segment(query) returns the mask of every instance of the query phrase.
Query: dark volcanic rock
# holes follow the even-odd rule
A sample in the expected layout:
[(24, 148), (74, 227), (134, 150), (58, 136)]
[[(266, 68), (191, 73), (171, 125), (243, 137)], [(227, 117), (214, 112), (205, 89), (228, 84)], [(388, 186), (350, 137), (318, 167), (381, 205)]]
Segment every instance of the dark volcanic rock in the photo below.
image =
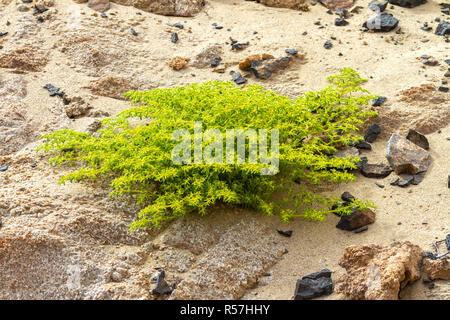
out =
[(383, 178), (389, 176), (393, 170), (392, 169), (391, 167), (381, 163), (379, 164), (374, 164), (364, 163), (361, 168), (361, 172), (365, 177), (372, 178)]
[(386, 97), (382, 96), (381, 96), (379, 97), (378, 97), (373, 100), (371, 105), (374, 106), (380, 106), (386, 101)]
[(445, 35), (449, 35), (450, 33), (450, 23), (445, 21), (439, 24), (436, 29), (435, 34), (443, 36)]
[(176, 43), (177, 43), (177, 42), (179, 38), (177, 33), (172, 33), (171, 38), (171, 42)]
[(377, 123), (373, 123), (368, 129), (366, 133), (365, 132), (364, 140), (370, 143), (374, 142), (379, 134), (381, 133), (381, 129)]
[(375, 214), (372, 210), (368, 209), (360, 210), (356, 208), (353, 208), (353, 212), (349, 215), (342, 215), (340, 220), (336, 226), (336, 228), (348, 231), (352, 231), (373, 223), (375, 222)]
[(427, 2), (426, 0), (388, 0), (390, 4), (397, 5), (402, 7), (411, 8), (418, 6)]
[(67, 105), (71, 102), (70, 101), (66, 96), (65, 93), (60, 91), (60, 88), (56, 87), (51, 84), (47, 84), (43, 87), (49, 91), (49, 95), (52, 97), (56, 95), (57, 96), (58, 96), (62, 99), (64, 104)]
[(327, 49), (331, 49), (332, 48), (332, 44), (328, 39), (324, 44), (324, 48)]
[(303, 277), (297, 281), (294, 296), (294, 300), (301, 300), (310, 299), (324, 295), (328, 295), (332, 293), (333, 288), (332, 287), (331, 271), (327, 269), (322, 269), (324, 270)]
[(363, 140), (362, 140), (358, 142), (352, 142), (350, 145), (357, 148), (358, 149), (368, 150), (372, 150), (372, 149), (371, 145), (367, 142)]
[(220, 57), (216, 57), (212, 60), (211, 65), (211, 67), (217, 67), (220, 63), (222, 60), (222, 58)]
[(414, 178), (414, 176), (413, 175), (409, 175), (404, 177), (403, 177), (397, 185), (401, 187), (405, 187), (409, 185), (409, 184), (413, 182)]
[(279, 230), (276, 231), (281, 235), (285, 236), (286, 237), (291, 237), (293, 232), (292, 230), (285, 231)]
[(429, 143), (426, 137), (422, 134), (414, 130), (410, 129), (409, 130), (409, 131), (406, 137), (406, 138), (415, 144), (424, 149), (427, 150), (429, 149)]
[(428, 152), (407, 139), (394, 132), (388, 142), (386, 152), (386, 156), (391, 166), (397, 174), (403, 173), (416, 174), (427, 170), (431, 162), (431, 158)]
[(399, 21), (399, 20), (395, 18), (392, 14), (386, 13), (381, 13), (381, 14), (370, 18), (363, 24), (363, 28), (368, 28), (366, 29), (372, 30), (376, 32), (387, 32), (392, 30), (398, 25)]
[(175, 289), (173, 287), (168, 285), (164, 278), (165, 278), (165, 272), (164, 270), (160, 270), (160, 274), (155, 277), (156, 283), (154, 288), (152, 291), (153, 294), (163, 295), (173, 293), (171, 292)]
[(345, 202), (351, 202), (352, 199), (355, 199), (355, 197), (351, 194), (349, 192), (345, 191), (341, 196), (341, 199)]
[(336, 18), (335, 21), (334, 25), (335, 24), (337, 26), (345, 26), (349, 24), (348, 21), (345, 20), (345, 18)]
[(242, 76), (240, 72), (235, 72), (237, 73), (233, 73), (232, 76), (233, 81), (237, 84), (242, 84), (246, 82), (247, 80), (246, 78)]

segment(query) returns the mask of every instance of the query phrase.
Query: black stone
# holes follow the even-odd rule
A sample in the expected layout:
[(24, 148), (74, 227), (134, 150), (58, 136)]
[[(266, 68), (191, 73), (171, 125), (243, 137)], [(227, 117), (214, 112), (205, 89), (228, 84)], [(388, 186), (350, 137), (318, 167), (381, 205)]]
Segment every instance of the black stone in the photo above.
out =
[(165, 274), (164, 270), (160, 270), (160, 274), (155, 277), (156, 283), (154, 288), (152, 291), (153, 294), (164, 295), (172, 293), (173, 289), (174, 290), (173, 286), (169, 286), (165, 280)]
[(406, 137), (406, 138), (418, 146), (426, 150), (430, 149), (429, 148), (429, 143), (426, 137), (422, 134), (412, 129), (409, 129), (408, 133)]
[(375, 11), (379, 10), (379, 12), (383, 12), (386, 8), (388, 4), (388, 1), (382, 1), (374, 0), (370, 2), (368, 6), (371, 10)]
[(392, 30), (398, 25), (399, 21), (399, 20), (395, 18), (392, 14), (386, 13), (381, 13), (381, 14), (374, 17), (369, 18), (363, 25), (363, 27), (376, 32), (387, 32)]
[(366, 163), (362, 165), (361, 170), (361, 174), (366, 177), (371, 178), (384, 178), (390, 175), (392, 171), (393, 171), (391, 167), (382, 163), (378, 164), (372, 164)]
[(0, 37), (4, 36), (8, 34), (8, 32), (0, 32)]
[(43, 23), (44, 21), (43, 17), (39, 16), (37, 19), (38, 22)]
[(295, 55), (298, 53), (298, 50), (290, 48), (289, 48), (284, 51), (288, 54)]
[(231, 46), (232, 48), (232, 50), (237, 50), (235, 51), (241, 50), (248, 46), (249, 44), (249, 42), (243, 43), (232, 42)]
[(332, 43), (328, 40), (324, 43), (324, 48), (326, 49), (330, 49), (332, 47)]
[(176, 33), (172, 33), (171, 38), (171, 42), (173, 43), (177, 43), (177, 42), (179, 39), (178, 34)]
[(370, 105), (375, 106), (380, 106), (385, 102), (387, 98), (383, 96), (379, 96), (381, 97), (378, 97), (373, 100), (372, 99), (372, 104)]
[(360, 233), (364, 231), (368, 230), (368, 226), (364, 226), (362, 227), (361, 227), (352, 231), (355, 233)]
[(172, 24), (171, 26), (181, 29), (184, 29), (184, 26), (180, 23), (174, 23), (176, 24)]
[(446, 237), (445, 241), (447, 249), (448, 250), (450, 251), (450, 234), (447, 234)]
[(138, 35), (136, 31), (132, 28), (131, 27), (130, 32), (131, 34), (135, 36), (137, 36)]
[(397, 5), (402, 7), (411, 8), (424, 4), (428, 1), (426, 0), (388, 0), (390, 4)]
[(368, 129), (365, 134), (364, 136), (364, 140), (370, 143), (372, 143), (376, 140), (377, 136), (381, 133), (381, 129), (377, 123), (373, 123)]
[(450, 64), (450, 59), (445, 59), (444, 62), (448, 64), (449, 66)]
[(247, 81), (245, 77), (242, 76), (240, 72), (235, 72), (237, 73), (233, 73), (232, 76), (233, 81), (237, 84), (242, 84), (246, 82)]
[(372, 149), (371, 145), (367, 142), (363, 140), (362, 140), (358, 142), (353, 142), (349, 145), (356, 147), (358, 149), (368, 150), (372, 150)]
[(4, 172), (4, 171), (8, 170), (8, 165), (9, 164), (5, 163), (1, 166), (0, 167), (0, 172)]
[(297, 280), (294, 296), (294, 300), (303, 300), (310, 299), (324, 295), (328, 295), (332, 293), (333, 289), (332, 285), (331, 272), (327, 269), (322, 270), (322, 271), (306, 276), (301, 279)]
[(345, 192), (341, 195), (341, 199), (345, 202), (347, 202), (345, 203), (351, 202), (352, 199), (355, 199), (355, 197), (348, 192), (347, 191)]
[(423, 172), (421, 173), (417, 173), (419, 174), (414, 175), (414, 177), (411, 183), (414, 185), (416, 185), (420, 184), (423, 180), (425, 176), (425, 173)]
[(220, 57), (216, 57), (212, 60), (211, 65), (211, 67), (217, 67), (220, 63), (222, 60), (222, 58)]
[(435, 34), (443, 36), (445, 35), (449, 35), (450, 33), (450, 23), (445, 21), (439, 24), (436, 29)]
[(405, 187), (407, 186), (413, 181), (414, 177), (413, 175), (409, 175), (402, 178), (402, 179), (397, 185), (401, 187)]
[(103, 18), (107, 18), (107, 17), (106, 13), (101, 13), (101, 17)]
[(397, 185), (400, 179), (399, 177), (396, 177), (392, 178), (392, 179), (390, 183), (390, 185)]
[(443, 14), (450, 15), (450, 9), (448, 8), (442, 8), (441, 11)]
[(286, 237), (291, 237), (293, 232), (292, 230), (285, 231), (279, 230), (276, 231), (281, 235), (285, 236)]
[(438, 90), (442, 92), (448, 92), (449, 90), (449, 88), (447, 87), (442, 86), (438, 87)]
[(347, 21), (343, 18), (336, 18), (335, 21), (334, 25), (335, 24), (337, 26), (345, 26), (349, 24), (348, 21)]
[(60, 97), (61, 98), (62, 98), (64, 104), (67, 105), (70, 103), (70, 100), (68, 100), (65, 94), (65, 93), (60, 91), (60, 88), (56, 87), (51, 84), (47, 84), (43, 87), (49, 91), (49, 95), (53, 97), (55, 95)]

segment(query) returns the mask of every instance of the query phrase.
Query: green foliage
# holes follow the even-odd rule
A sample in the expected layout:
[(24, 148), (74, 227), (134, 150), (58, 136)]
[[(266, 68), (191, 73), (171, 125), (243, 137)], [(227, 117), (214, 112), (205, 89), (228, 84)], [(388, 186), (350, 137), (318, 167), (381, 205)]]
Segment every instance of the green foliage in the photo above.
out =
[[(145, 92), (131, 91), (125, 95), (137, 105), (112, 118), (102, 120), (102, 127), (96, 136), (67, 129), (44, 135), (45, 143), (39, 149), (56, 154), (49, 161), (54, 164), (69, 162), (82, 166), (64, 176), (60, 182), (105, 178), (111, 179), (112, 196), (131, 195), (142, 208), (138, 219), (130, 227), (160, 226), (162, 222), (177, 218), (191, 212), (206, 214), (209, 207), (218, 202), (228, 203), (254, 209), (268, 215), (280, 215), (284, 222), (299, 216), (312, 220), (323, 220), (333, 204), (338, 202), (338, 198), (321, 196), (307, 190), (303, 183), (346, 182), (356, 179), (350, 171), (355, 168), (359, 158), (338, 158), (330, 156), (339, 147), (360, 139), (355, 133), (364, 120), (376, 113), (365, 108), (372, 96), (360, 86), (364, 82), (355, 71), (345, 67), (339, 74), (328, 78), (332, 84), (317, 92), (309, 92), (294, 100), (265, 89), (258, 85), (249, 85), (244, 89), (237, 87), (232, 83), (215, 81), (167, 89), (157, 89)], [(279, 173), (270, 177), (259, 174), (263, 164), (191, 164), (175, 165), (171, 158), (171, 151), (178, 142), (170, 140), (174, 129), (186, 128), (193, 136), (193, 123), (197, 120), (202, 121), (203, 129), (217, 128), (224, 132), (230, 128), (279, 130)], [(356, 200), (351, 205), (363, 208), (373, 205)], [(283, 191), (283, 199), (275, 201), (273, 195), (275, 191)], [(340, 205), (337, 210), (344, 214), (350, 212), (350, 206), (344, 207)], [(138, 119), (142, 119), (141, 123), (132, 125)]]

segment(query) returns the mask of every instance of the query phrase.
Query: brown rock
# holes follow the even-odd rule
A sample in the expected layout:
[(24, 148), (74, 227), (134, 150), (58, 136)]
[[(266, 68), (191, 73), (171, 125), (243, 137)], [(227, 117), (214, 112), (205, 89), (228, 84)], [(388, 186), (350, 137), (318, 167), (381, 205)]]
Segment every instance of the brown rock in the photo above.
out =
[(422, 268), (423, 277), (427, 277), (431, 280), (439, 279), (446, 280), (450, 280), (450, 265), (449, 260), (445, 257), (435, 260), (433, 260), (428, 258), (424, 258)]
[(105, 12), (110, 9), (110, 1), (108, 0), (89, 0), (88, 3), (88, 7), (89, 7), (94, 10), (100, 12)]
[(170, 67), (175, 70), (178, 70), (176, 71), (183, 69), (189, 61), (190, 59), (177, 56), (172, 58), (171, 58), (169, 62), (169, 67)]
[(274, 59), (274, 57), (272, 55), (268, 54), (254, 54), (256, 55), (252, 55), (244, 59), (239, 62), (239, 69), (242, 70), (246, 70), (250, 69), (251, 66), (253, 61), (256, 60), (261, 60)]
[(419, 266), (422, 259), (422, 248), (407, 241), (405, 242), (395, 242), (388, 246), (379, 246), (374, 244), (361, 246), (351, 246), (346, 248), (342, 257), (339, 262), (339, 265), (346, 269), (347, 273), (336, 282), (336, 291), (344, 294), (347, 298), (354, 299), (377, 300), (396, 300), (401, 289), (420, 278), (420, 271)]
[(202, 10), (203, 6), (202, 4), (203, 0), (113, 0), (111, 1), (122, 5), (126, 5), (133, 6), (139, 9), (150, 12), (163, 15), (174, 16), (184, 16), (186, 17), (193, 16)]
[(27, 47), (24, 47), (3, 53), (0, 57), (0, 68), (11, 68), (15, 69), (19, 71), (30, 71), (35, 72), (40, 71), (44, 68), (48, 61), (45, 55), (35, 48)]
[(343, 215), (338, 223), (336, 227), (342, 230), (352, 231), (366, 226), (375, 222), (375, 214), (372, 210), (368, 209), (362, 210), (354, 209), (351, 215)]
[(293, 59), (290, 57), (280, 57), (282, 58), (275, 59), (257, 60), (253, 60), (250, 68), (253, 72), (256, 77), (260, 79), (268, 79), (272, 74), (284, 69), (289, 66)]
[(388, 142), (386, 152), (386, 156), (391, 166), (397, 174), (404, 173), (415, 174), (426, 171), (430, 165), (431, 159), (429, 153), (407, 139), (394, 132)]
[(274, 7), (285, 8), (294, 9), (304, 11), (309, 11), (309, 6), (306, 2), (306, 0), (260, 0), (260, 3), (270, 7)]
[(352, 7), (354, 1), (352, 0), (319, 0), (319, 2), (327, 8), (333, 10), (331, 11), (336, 11), (337, 9), (342, 8), (348, 9)]
[(83, 99), (79, 97), (75, 97), (71, 99), (70, 100), (70, 104), (66, 105), (65, 108), (66, 115), (70, 118), (77, 118), (86, 115), (92, 107), (92, 106), (86, 103), (85, 103)]
[(209, 45), (196, 55), (193, 61), (192, 66), (196, 67), (197, 68), (207, 68), (211, 67), (211, 62), (215, 59), (213, 58), (220, 57), (223, 53), (223, 49), (221, 45), (217, 44), (212, 44), (214, 45)]
[(409, 131), (406, 137), (406, 138), (415, 144), (424, 149), (427, 150), (429, 149), (429, 143), (426, 137), (422, 134), (414, 130), (410, 129), (409, 130)]

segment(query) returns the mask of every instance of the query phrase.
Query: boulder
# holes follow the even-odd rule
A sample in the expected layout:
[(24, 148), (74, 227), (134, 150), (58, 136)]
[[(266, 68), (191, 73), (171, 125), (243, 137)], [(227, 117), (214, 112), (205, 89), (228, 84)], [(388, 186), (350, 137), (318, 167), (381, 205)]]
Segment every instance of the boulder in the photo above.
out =
[(429, 153), (409, 140), (395, 133), (394, 132), (388, 142), (386, 152), (386, 156), (391, 166), (397, 174), (405, 173), (416, 174), (427, 170), (431, 162), (431, 158)]
[(405, 242), (395, 242), (387, 246), (381, 246), (373, 244), (360, 246), (351, 246), (346, 248), (342, 257), (339, 262), (339, 265), (346, 269), (347, 273), (338, 280), (336, 286), (335, 290), (343, 294), (349, 299), (380, 300), (396, 300), (401, 289), (420, 278), (420, 264), (422, 260), (422, 248), (407, 241)]

